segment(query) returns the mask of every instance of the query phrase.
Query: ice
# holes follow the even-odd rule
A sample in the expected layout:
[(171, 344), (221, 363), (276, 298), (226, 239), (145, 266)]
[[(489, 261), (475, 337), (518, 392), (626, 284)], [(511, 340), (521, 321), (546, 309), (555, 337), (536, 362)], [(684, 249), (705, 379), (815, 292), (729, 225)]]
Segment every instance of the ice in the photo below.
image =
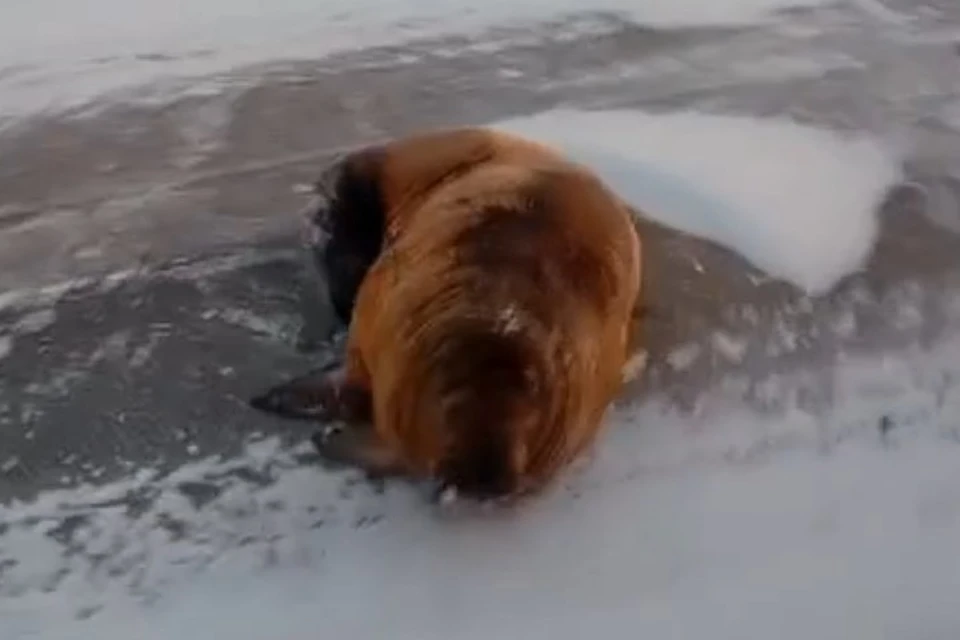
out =
[[(954, 638), (960, 625), (960, 431), (960, 339), (926, 352), (916, 348), (887, 356), (849, 357), (831, 374), (837, 404), (814, 415), (797, 404), (807, 378), (785, 374), (767, 381), (763, 394), (783, 413), (759, 415), (744, 407), (735, 380), (721, 382), (699, 400), (709, 411), (682, 416), (652, 400), (613, 412), (594, 458), (567, 476), (557, 490), (511, 513), (428, 506), (420, 492), (398, 484), (379, 494), (349, 475), (297, 462), (303, 450), (287, 450), (273, 440), (252, 444), (238, 460), (200, 459), (167, 477), (147, 469), (119, 483), (46, 492), (33, 501), (0, 506), (0, 638), (19, 640), (390, 638), (731, 638), (746, 639)], [(861, 265), (875, 241), (876, 207), (900, 173), (896, 149), (880, 138), (839, 133), (783, 120), (697, 114), (559, 110), (496, 124), (560, 145), (591, 166), (652, 217), (732, 247), (769, 273), (818, 294)], [(19, 113), (96, 97), (106, 90), (178, 75), (200, 76), (267, 59), (316, 57), (333, 51), (515, 21), (555, 18), (584, 6), (571, 0), (540, 0), (479, 6), (445, 2), (306, 0), (123, 3), (116, 0), (15, 0), (0, 7), (0, 110)], [(778, 8), (819, 5), (819, 0), (604, 0), (590, 10), (618, 10), (652, 27), (741, 23), (764, 18)], [(229, 312), (230, 318), (259, 335), (284, 336), (285, 326)], [(214, 486), (203, 505), (194, 504), (184, 486)], [(696, 366), (697, 353), (674, 351), (676, 368)], [(721, 340), (720, 349), (739, 358), (741, 343)], [(9, 292), (0, 305), (17, 306), (23, 292)], [(121, 502), (134, 494), (140, 508), (128, 511)], [(16, 343), (0, 335), (0, 357)], [(858, 0), (893, 21), (878, 2)], [(272, 478), (266, 487), (244, 477)], [(0, 467), (20, 463), (5, 456)]]
[[(669, 2), (604, 0), (588, 6), (578, 0), (528, 0), (482, 4), (442, 0), (323, 0), (276, 0), (267, 4), (259, 0), (181, 0), (165, 2), (124, 2), (120, 0), (17, 0), (0, 5), (0, 115), (19, 115), (39, 109), (58, 109), (78, 105), (108, 91), (170, 78), (206, 76), (269, 60), (312, 59), (334, 53), (376, 45), (398, 44), (417, 38), (454, 34), (473, 34), (488, 27), (553, 20), (584, 12), (614, 12), (645, 25), (664, 28), (706, 25), (736, 25), (768, 20), (776, 10), (825, 4), (828, 0), (673, 0)], [(212, 79), (205, 90), (218, 91), (218, 81)]]
[[(216, 638), (246, 639), (336, 637), (416, 639), (509, 637), (542, 638), (623, 637), (837, 639), (877, 637), (951, 637), (960, 622), (955, 606), (960, 590), (960, 433), (953, 419), (960, 404), (960, 339), (938, 345), (935, 355), (914, 348), (890, 358), (849, 358), (836, 373), (838, 405), (817, 416), (790, 405), (777, 417), (753, 414), (723, 385), (709, 392), (710, 415), (681, 416), (652, 401), (615, 412), (593, 460), (570, 473), (559, 489), (513, 512), (427, 505), (418, 491), (394, 484), (382, 495), (344, 481), (351, 476), (295, 463), (296, 454), (271, 441), (256, 444), (238, 461), (201, 460), (165, 479), (148, 475), (92, 495), (85, 489), (50, 492), (34, 503), (0, 508), (0, 519), (11, 526), (0, 538), (0, 560), (17, 559), (0, 584), (0, 619), (5, 639)], [(93, 499), (132, 491), (155, 497), (145, 512), (130, 517), (121, 506), (96, 506)], [(202, 507), (193, 506), (180, 488), (188, 482), (213, 482), (220, 490)], [(49, 535), (69, 516), (86, 518), (69, 541), (69, 553)], [(805, 379), (786, 375), (769, 392), (781, 398), (796, 397)], [(244, 483), (231, 469), (246, 467), (275, 478), (266, 488)], [(163, 522), (180, 523), (176, 536), (159, 525)]]
[[(740, 381), (723, 380), (702, 395), (695, 414), (680, 414), (653, 399), (612, 412), (595, 455), (569, 472), (556, 490), (512, 512), (474, 510), (457, 502), (431, 507), (420, 490), (392, 483), (381, 495), (351, 475), (297, 462), (299, 454), (269, 439), (235, 460), (202, 459), (165, 478), (150, 473), (115, 485), (48, 492), (30, 503), (0, 507), (7, 531), (0, 536), (0, 629), (5, 640), (98, 640), (135, 637), (145, 640), (339, 637), (416, 639), (637, 637), (831, 639), (882, 637), (952, 637), (960, 622), (955, 606), (960, 597), (960, 430), (954, 420), (960, 406), (960, 338), (938, 345), (933, 354), (916, 349), (880, 356), (847, 357), (835, 372), (780, 374), (762, 384), (762, 398), (779, 412), (759, 414), (744, 406)], [(899, 173), (895, 152), (881, 141), (816, 129), (789, 122), (687, 113), (660, 115), (624, 111), (588, 112), (560, 110), (497, 124), (570, 149), (656, 218), (727, 243), (774, 274), (822, 291), (859, 265), (874, 241), (876, 205)], [(837, 404), (811, 414), (799, 401), (829, 375)], [(151, 498), (133, 517), (115, 500), (129, 493)], [(82, 524), (63, 544), (50, 536), (78, 515)], [(715, 345), (736, 360), (743, 343), (726, 335)], [(184, 488), (207, 484), (209, 501), (195, 505)], [(695, 366), (696, 354), (673, 353), (677, 367)], [(272, 478), (266, 488), (243, 477)]]
[(557, 146), (574, 158), (594, 169), (623, 197), (653, 219), (709, 239), (734, 250), (771, 275), (787, 280), (815, 295), (825, 292), (847, 275), (856, 271), (868, 256), (878, 231), (877, 210), (889, 189), (902, 177), (897, 151), (891, 141), (803, 125), (787, 119), (763, 119), (684, 112), (653, 115), (631, 110), (584, 111), (560, 109), (491, 124)]

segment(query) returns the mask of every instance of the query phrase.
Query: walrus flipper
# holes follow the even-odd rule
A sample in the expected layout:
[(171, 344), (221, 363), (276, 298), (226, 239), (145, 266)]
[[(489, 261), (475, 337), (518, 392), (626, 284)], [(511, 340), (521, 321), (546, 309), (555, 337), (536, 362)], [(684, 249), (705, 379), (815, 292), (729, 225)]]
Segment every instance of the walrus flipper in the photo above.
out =
[(362, 470), (369, 475), (377, 477), (402, 476), (406, 474), (407, 470), (394, 450), (387, 446), (377, 434), (371, 425), (352, 424), (341, 428), (318, 431), (312, 436), (311, 440), (320, 456), (326, 460), (334, 463), (352, 466)]
[(249, 400), (249, 405), (254, 409), (288, 419), (317, 421), (333, 419), (331, 408), (335, 403), (337, 392), (329, 379), (329, 370), (317, 369), (296, 377), (273, 387)]
[(318, 421), (332, 421), (337, 420), (353, 422), (370, 420), (371, 414), (369, 391), (353, 385), (346, 384), (344, 371), (341, 367), (333, 368), (329, 366), (314, 369), (273, 387), (249, 401), (250, 406), (260, 411), (288, 419)]

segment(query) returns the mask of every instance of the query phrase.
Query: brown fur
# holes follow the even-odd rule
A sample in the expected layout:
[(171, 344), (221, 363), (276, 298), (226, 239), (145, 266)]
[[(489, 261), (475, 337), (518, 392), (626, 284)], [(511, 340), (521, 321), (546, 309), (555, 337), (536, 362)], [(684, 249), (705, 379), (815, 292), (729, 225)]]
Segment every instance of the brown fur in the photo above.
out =
[[(323, 453), (376, 471), (437, 478), (471, 495), (502, 496), (534, 490), (544, 485), (596, 439), (605, 411), (631, 370), (636, 345), (641, 274), (640, 243), (628, 208), (591, 173), (546, 147), (506, 134), (478, 128), (425, 133), (362, 151), (345, 159), (335, 188), (337, 201), (324, 215), (333, 216), (333, 242), (348, 232), (336, 229), (344, 216), (363, 242), (375, 227), (383, 237), (358, 263), (362, 274), (353, 304), (344, 369), (334, 373), (314, 373), (277, 387), (254, 401), (255, 406), (287, 415), (316, 416), (303, 408), (319, 405), (326, 416), (347, 418), (356, 425), (317, 441)], [(366, 431), (356, 423), (373, 420)]]

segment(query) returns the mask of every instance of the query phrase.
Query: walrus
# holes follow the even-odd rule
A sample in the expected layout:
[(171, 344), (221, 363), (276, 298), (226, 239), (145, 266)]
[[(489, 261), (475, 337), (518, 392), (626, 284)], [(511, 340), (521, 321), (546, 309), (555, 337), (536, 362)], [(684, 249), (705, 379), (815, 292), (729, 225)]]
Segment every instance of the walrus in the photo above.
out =
[(339, 367), (317, 369), (276, 386), (250, 400), (254, 408), (289, 418), (344, 421), (346, 427), (313, 437), (322, 456), (360, 467), (373, 475), (430, 478), (473, 498), (503, 498), (540, 490), (595, 440), (607, 409), (624, 381), (636, 375), (641, 292), (641, 244), (631, 209), (594, 174), (550, 147), (486, 127), (426, 131), (349, 153), (320, 176), (309, 215), (316, 234), (313, 257), (325, 277), (332, 306), (348, 328), (344, 361)]

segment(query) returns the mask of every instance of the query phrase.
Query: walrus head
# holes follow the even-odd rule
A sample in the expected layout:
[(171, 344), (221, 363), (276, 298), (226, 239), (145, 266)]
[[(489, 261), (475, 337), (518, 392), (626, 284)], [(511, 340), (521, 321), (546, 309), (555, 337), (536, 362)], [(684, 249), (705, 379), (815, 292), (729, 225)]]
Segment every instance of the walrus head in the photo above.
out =
[(335, 313), (341, 323), (349, 324), (360, 285), (372, 265), (381, 253), (385, 229), (385, 209), (379, 182), (382, 152), (375, 146), (334, 160), (321, 174), (313, 186), (313, 197), (301, 213), (307, 224), (308, 237), (307, 242), (314, 266), (325, 281), (328, 296)]

